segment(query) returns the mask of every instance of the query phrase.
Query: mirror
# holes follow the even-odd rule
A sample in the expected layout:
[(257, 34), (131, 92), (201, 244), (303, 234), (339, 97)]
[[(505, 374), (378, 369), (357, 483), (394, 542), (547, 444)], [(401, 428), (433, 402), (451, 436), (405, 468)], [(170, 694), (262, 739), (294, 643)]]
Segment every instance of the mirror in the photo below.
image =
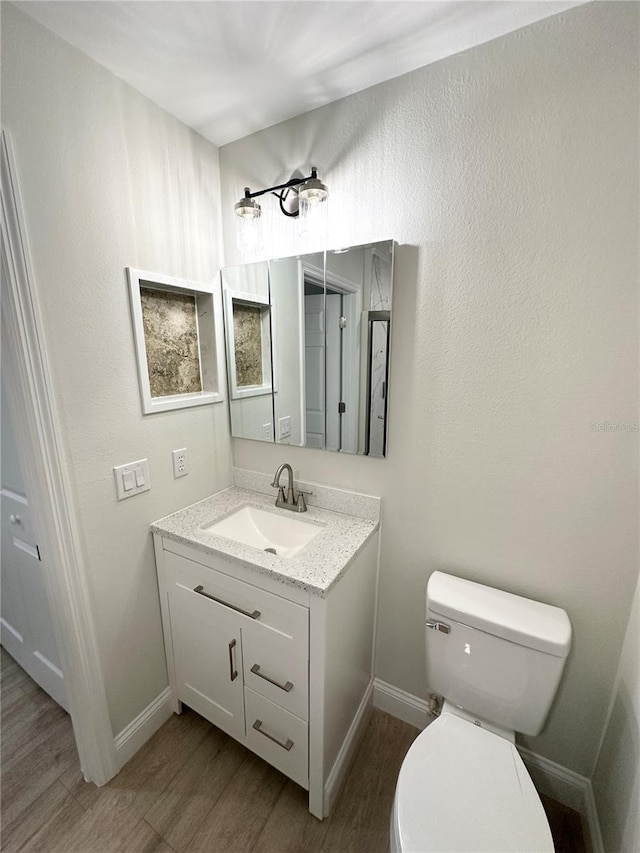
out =
[(388, 391), (394, 242), (390, 240), (356, 247), (291, 257), (222, 269), (222, 284), (227, 352), (230, 415), (232, 435), (237, 437), (382, 457), (387, 453)]

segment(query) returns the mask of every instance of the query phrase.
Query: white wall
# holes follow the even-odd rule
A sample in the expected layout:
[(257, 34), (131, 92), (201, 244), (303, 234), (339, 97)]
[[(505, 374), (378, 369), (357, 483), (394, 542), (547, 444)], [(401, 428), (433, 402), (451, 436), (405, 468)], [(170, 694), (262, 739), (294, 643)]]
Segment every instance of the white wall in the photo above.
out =
[[(7, 3), (2, 3), (2, 123), (13, 139), (37, 286), (41, 304), (66, 457), (82, 540), (82, 556), (89, 581), (113, 729), (117, 734), (165, 688), (167, 681), (149, 522), (220, 489), (230, 482), (230, 439), (225, 405), (202, 407), (142, 417), (125, 274), (126, 266), (210, 282), (220, 265), (219, 176), (217, 149), (92, 61), (39, 26)], [(148, 457), (152, 491), (117, 504), (112, 466)], [(190, 454), (190, 476), (173, 481), (170, 450), (186, 446)]]
[[(565, 678), (544, 734), (526, 741), (532, 750), (589, 777), (604, 723), (637, 575), (637, 433), (591, 431), (590, 422), (637, 421), (638, 143), (638, 39), (640, 6), (627, 3), (588, 4), (226, 146), (220, 152), (226, 263), (240, 262), (233, 243), (233, 206), (245, 186), (264, 186), (314, 164), (331, 190), (331, 245), (339, 246), (392, 237), (399, 241), (394, 296), (389, 457), (383, 461), (234, 440), (235, 464), (271, 473), (280, 461), (291, 461), (299, 477), (383, 495), (382, 573), (376, 675), (414, 694), (425, 696), (423, 615), (425, 583), (433, 569), (442, 569), (567, 608), (575, 635)], [(278, 235), (265, 253), (273, 257), (291, 252), (288, 238)]]
[(607, 723), (592, 782), (604, 847), (607, 853), (636, 853), (640, 848), (640, 581), (637, 586), (617, 674), (614, 692)]

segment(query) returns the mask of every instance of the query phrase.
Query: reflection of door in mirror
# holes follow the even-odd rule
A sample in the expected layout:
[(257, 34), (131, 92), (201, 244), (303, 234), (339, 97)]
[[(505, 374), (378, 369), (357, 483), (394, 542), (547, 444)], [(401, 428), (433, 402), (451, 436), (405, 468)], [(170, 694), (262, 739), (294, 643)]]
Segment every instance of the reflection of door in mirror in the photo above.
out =
[(348, 250), (327, 253), (325, 274), (326, 296), (326, 407), (326, 449), (352, 453), (358, 452), (358, 429), (360, 406), (360, 328), (363, 294), (363, 249), (359, 247)]
[(325, 343), (324, 292), (313, 292), (321, 289), (309, 283), (305, 283), (305, 396), (304, 401), (306, 421), (306, 447), (324, 448), (325, 444)]
[[(393, 252), (392, 240), (372, 244), (281, 259), (227, 269), (222, 272), (225, 311), (232, 436), (378, 456), (386, 454), (388, 381)], [(251, 345), (260, 337), (263, 357), (262, 382), (250, 378), (248, 371), (239, 382), (233, 345), (235, 326), (243, 322)], [(254, 346), (250, 355), (259, 363)]]

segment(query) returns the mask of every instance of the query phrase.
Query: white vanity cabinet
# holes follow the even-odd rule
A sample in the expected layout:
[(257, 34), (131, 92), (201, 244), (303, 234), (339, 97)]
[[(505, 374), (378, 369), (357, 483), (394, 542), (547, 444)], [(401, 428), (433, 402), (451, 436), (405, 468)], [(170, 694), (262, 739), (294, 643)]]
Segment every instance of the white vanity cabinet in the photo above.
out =
[(173, 650), (176, 701), (183, 702), (236, 739), (247, 741), (247, 745), (304, 787), (308, 786), (308, 636), (309, 612), (307, 608), (194, 561), (200, 555), (192, 554), (189, 559), (166, 550), (163, 557), (168, 596), (168, 612)]
[(328, 813), (368, 715), (373, 689), (373, 643), (377, 579), (377, 532), (372, 535), (341, 577), (324, 596), (284, 583), (220, 554), (208, 553), (154, 532), (154, 538), (167, 661), (174, 711), (179, 713), (183, 702), (309, 791), (309, 810), (320, 819)]

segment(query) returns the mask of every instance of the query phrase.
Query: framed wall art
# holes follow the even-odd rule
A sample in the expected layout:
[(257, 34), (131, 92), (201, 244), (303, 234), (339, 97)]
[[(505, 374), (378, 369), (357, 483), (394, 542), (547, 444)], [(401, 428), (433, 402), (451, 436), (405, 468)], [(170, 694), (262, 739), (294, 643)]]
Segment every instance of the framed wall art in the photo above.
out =
[(200, 283), (155, 273), (127, 268), (134, 336), (143, 413), (148, 414), (224, 401), (224, 352), (221, 302), (217, 283)]
[(276, 391), (275, 359), (272, 355), (272, 342), (274, 337), (275, 319), (274, 307), (270, 304), (267, 296), (263, 297), (254, 293), (246, 293), (225, 288), (224, 293), (230, 395), (232, 399), (269, 394)]

